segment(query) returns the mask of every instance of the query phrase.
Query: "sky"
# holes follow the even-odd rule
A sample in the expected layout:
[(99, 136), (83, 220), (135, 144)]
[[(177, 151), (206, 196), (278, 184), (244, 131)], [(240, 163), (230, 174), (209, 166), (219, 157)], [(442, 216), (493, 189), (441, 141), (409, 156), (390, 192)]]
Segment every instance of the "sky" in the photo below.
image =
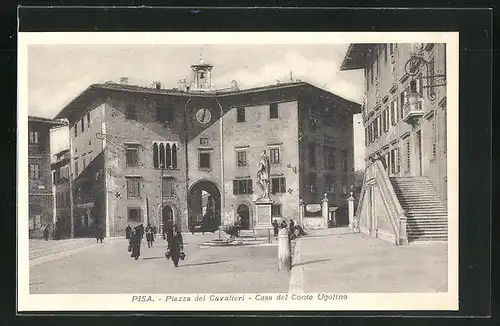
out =
[[(52, 118), (68, 103), (91, 84), (112, 81), (118, 82), (121, 77), (128, 77), (130, 85), (151, 86), (153, 81), (160, 81), (165, 88), (178, 87), (178, 79), (191, 78), (190, 64), (198, 63), (201, 53), (205, 62), (213, 65), (212, 78), (217, 88), (229, 87), (231, 80), (236, 80), (240, 88), (244, 88), (274, 84), (279, 80), (283, 82), (290, 81), (290, 71), (293, 78), (308, 82), (354, 102), (361, 103), (363, 91), (363, 71), (340, 71), (339, 69), (349, 44), (287, 45), (155, 45), (59, 45), (45, 44), (43, 45), (30, 45), (28, 49), (28, 90), (29, 114), (43, 117)], [(364, 160), (364, 133), (359, 115), (354, 120), (355, 169), (363, 168)], [(65, 140), (67, 129), (54, 132), (51, 143), (53, 154), (67, 147)]]

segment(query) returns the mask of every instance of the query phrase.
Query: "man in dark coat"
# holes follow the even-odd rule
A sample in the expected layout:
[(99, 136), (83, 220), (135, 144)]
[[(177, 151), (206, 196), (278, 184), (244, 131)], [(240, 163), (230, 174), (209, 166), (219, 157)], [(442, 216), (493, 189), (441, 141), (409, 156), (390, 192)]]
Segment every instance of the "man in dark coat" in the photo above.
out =
[(293, 220), (294, 219), (290, 219), (289, 227), (289, 231), (291, 235), (293, 233), (295, 228), (295, 224)]
[(183, 243), (183, 239), (181, 233), (176, 225), (174, 225), (171, 232), (168, 237), (167, 240), (168, 246), (166, 251), (170, 251), (170, 254), (175, 267), (178, 267), (179, 260), (182, 254), (183, 256), (184, 254)]
[(140, 229), (139, 227), (135, 227), (132, 231), (131, 236), (130, 243), (132, 251), (131, 256), (135, 258), (136, 261), (140, 255), (140, 249), (142, 237), (141, 234)]
[(278, 236), (279, 226), (279, 225), (276, 219), (274, 219), (272, 223), (274, 234), (275, 238), (276, 237)]
[(154, 233), (153, 229), (150, 224), (148, 224), (145, 230), (146, 234), (146, 239), (148, 244), (148, 248), (149, 248), (153, 247), (154, 239)]
[(102, 243), (103, 243), (104, 233), (104, 231), (102, 227), (98, 226), (96, 226), (96, 239), (98, 243), (100, 241)]
[(127, 225), (126, 229), (125, 227), (126, 239), (129, 240), (131, 236), (131, 233), (132, 229), (130, 225)]
[(46, 240), (44, 241), (48, 241), (49, 235), (49, 229), (48, 225), (44, 228), (43, 233), (43, 238)]

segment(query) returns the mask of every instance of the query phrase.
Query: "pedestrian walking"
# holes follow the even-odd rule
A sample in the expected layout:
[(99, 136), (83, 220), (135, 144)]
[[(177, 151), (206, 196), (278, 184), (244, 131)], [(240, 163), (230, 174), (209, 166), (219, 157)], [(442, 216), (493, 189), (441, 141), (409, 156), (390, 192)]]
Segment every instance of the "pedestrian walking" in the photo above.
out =
[(293, 220), (294, 219), (290, 219), (289, 226), (289, 231), (291, 235), (294, 232), (295, 228), (295, 224)]
[(153, 229), (150, 224), (148, 224), (145, 230), (146, 234), (146, 239), (148, 244), (148, 248), (149, 248), (153, 247), (154, 239), (154, 234)]
[(132, 230), (130, 242), (131, 246), (131, 257), (135, 258), (135, 260), (138, 260), (140, 253), (141, 240), (142, 240), (140, 228), (136, 227)]
[(46, 225), (43, 231), (43, 238), (46, 240), (44, 241), (48, 241), (49, 235), (49, 229), (48, 225)]
[(130, 225), (127, 225), (126, 229), (125, 227), (126, 239), (129, 240), (130, 240), (131, 234), (132, 229)]
[(183, 239), (181, 233), (176, 225), (174, 225), (171, 232), (167, 238), (167, 249), (166, 256), (167, 258), (171, 257), (174, 265), (177, 269), (180, 258), (183, 260), (185, 256), (184, 252), (183, 243)]
[(153, 228), (153, 237), (155, 240), (158, 232), (158, 231), (156, 226), (151, 227)]
[(276, 239), (278, 237), (279, 227), (279, 225), (276, 219), (274, 219), (272, 223), (274, 235)]
[(101, 226), (96, 226), (95, 233), (95, 235), (97, 243), (103, 243), (104, 233), (104, 232)]

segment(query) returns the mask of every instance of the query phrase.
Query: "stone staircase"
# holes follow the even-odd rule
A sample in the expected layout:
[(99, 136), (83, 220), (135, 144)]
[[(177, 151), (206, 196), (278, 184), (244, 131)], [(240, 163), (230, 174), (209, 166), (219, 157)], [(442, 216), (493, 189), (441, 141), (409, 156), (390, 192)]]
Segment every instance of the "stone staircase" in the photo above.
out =
[(406, 212), (407, 220), (407, 236), (409, 242), (422, 241), (447, 241), (448, 224), (447, 211), (434, 186), (427, 177), (391, 177), (390, 179), (402, 208)]

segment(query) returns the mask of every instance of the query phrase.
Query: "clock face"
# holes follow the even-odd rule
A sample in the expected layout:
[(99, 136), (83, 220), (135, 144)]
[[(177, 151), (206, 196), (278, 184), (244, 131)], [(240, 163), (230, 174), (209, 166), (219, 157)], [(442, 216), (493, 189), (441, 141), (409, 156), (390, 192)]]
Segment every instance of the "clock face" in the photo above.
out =
[(196, 118), (199, 123), (206, 124), (210, 122), (211, 118), (211, 114), (210, 110), (206, 109), (202, 108), (204, 109), (199, 109), (196, 113)]

